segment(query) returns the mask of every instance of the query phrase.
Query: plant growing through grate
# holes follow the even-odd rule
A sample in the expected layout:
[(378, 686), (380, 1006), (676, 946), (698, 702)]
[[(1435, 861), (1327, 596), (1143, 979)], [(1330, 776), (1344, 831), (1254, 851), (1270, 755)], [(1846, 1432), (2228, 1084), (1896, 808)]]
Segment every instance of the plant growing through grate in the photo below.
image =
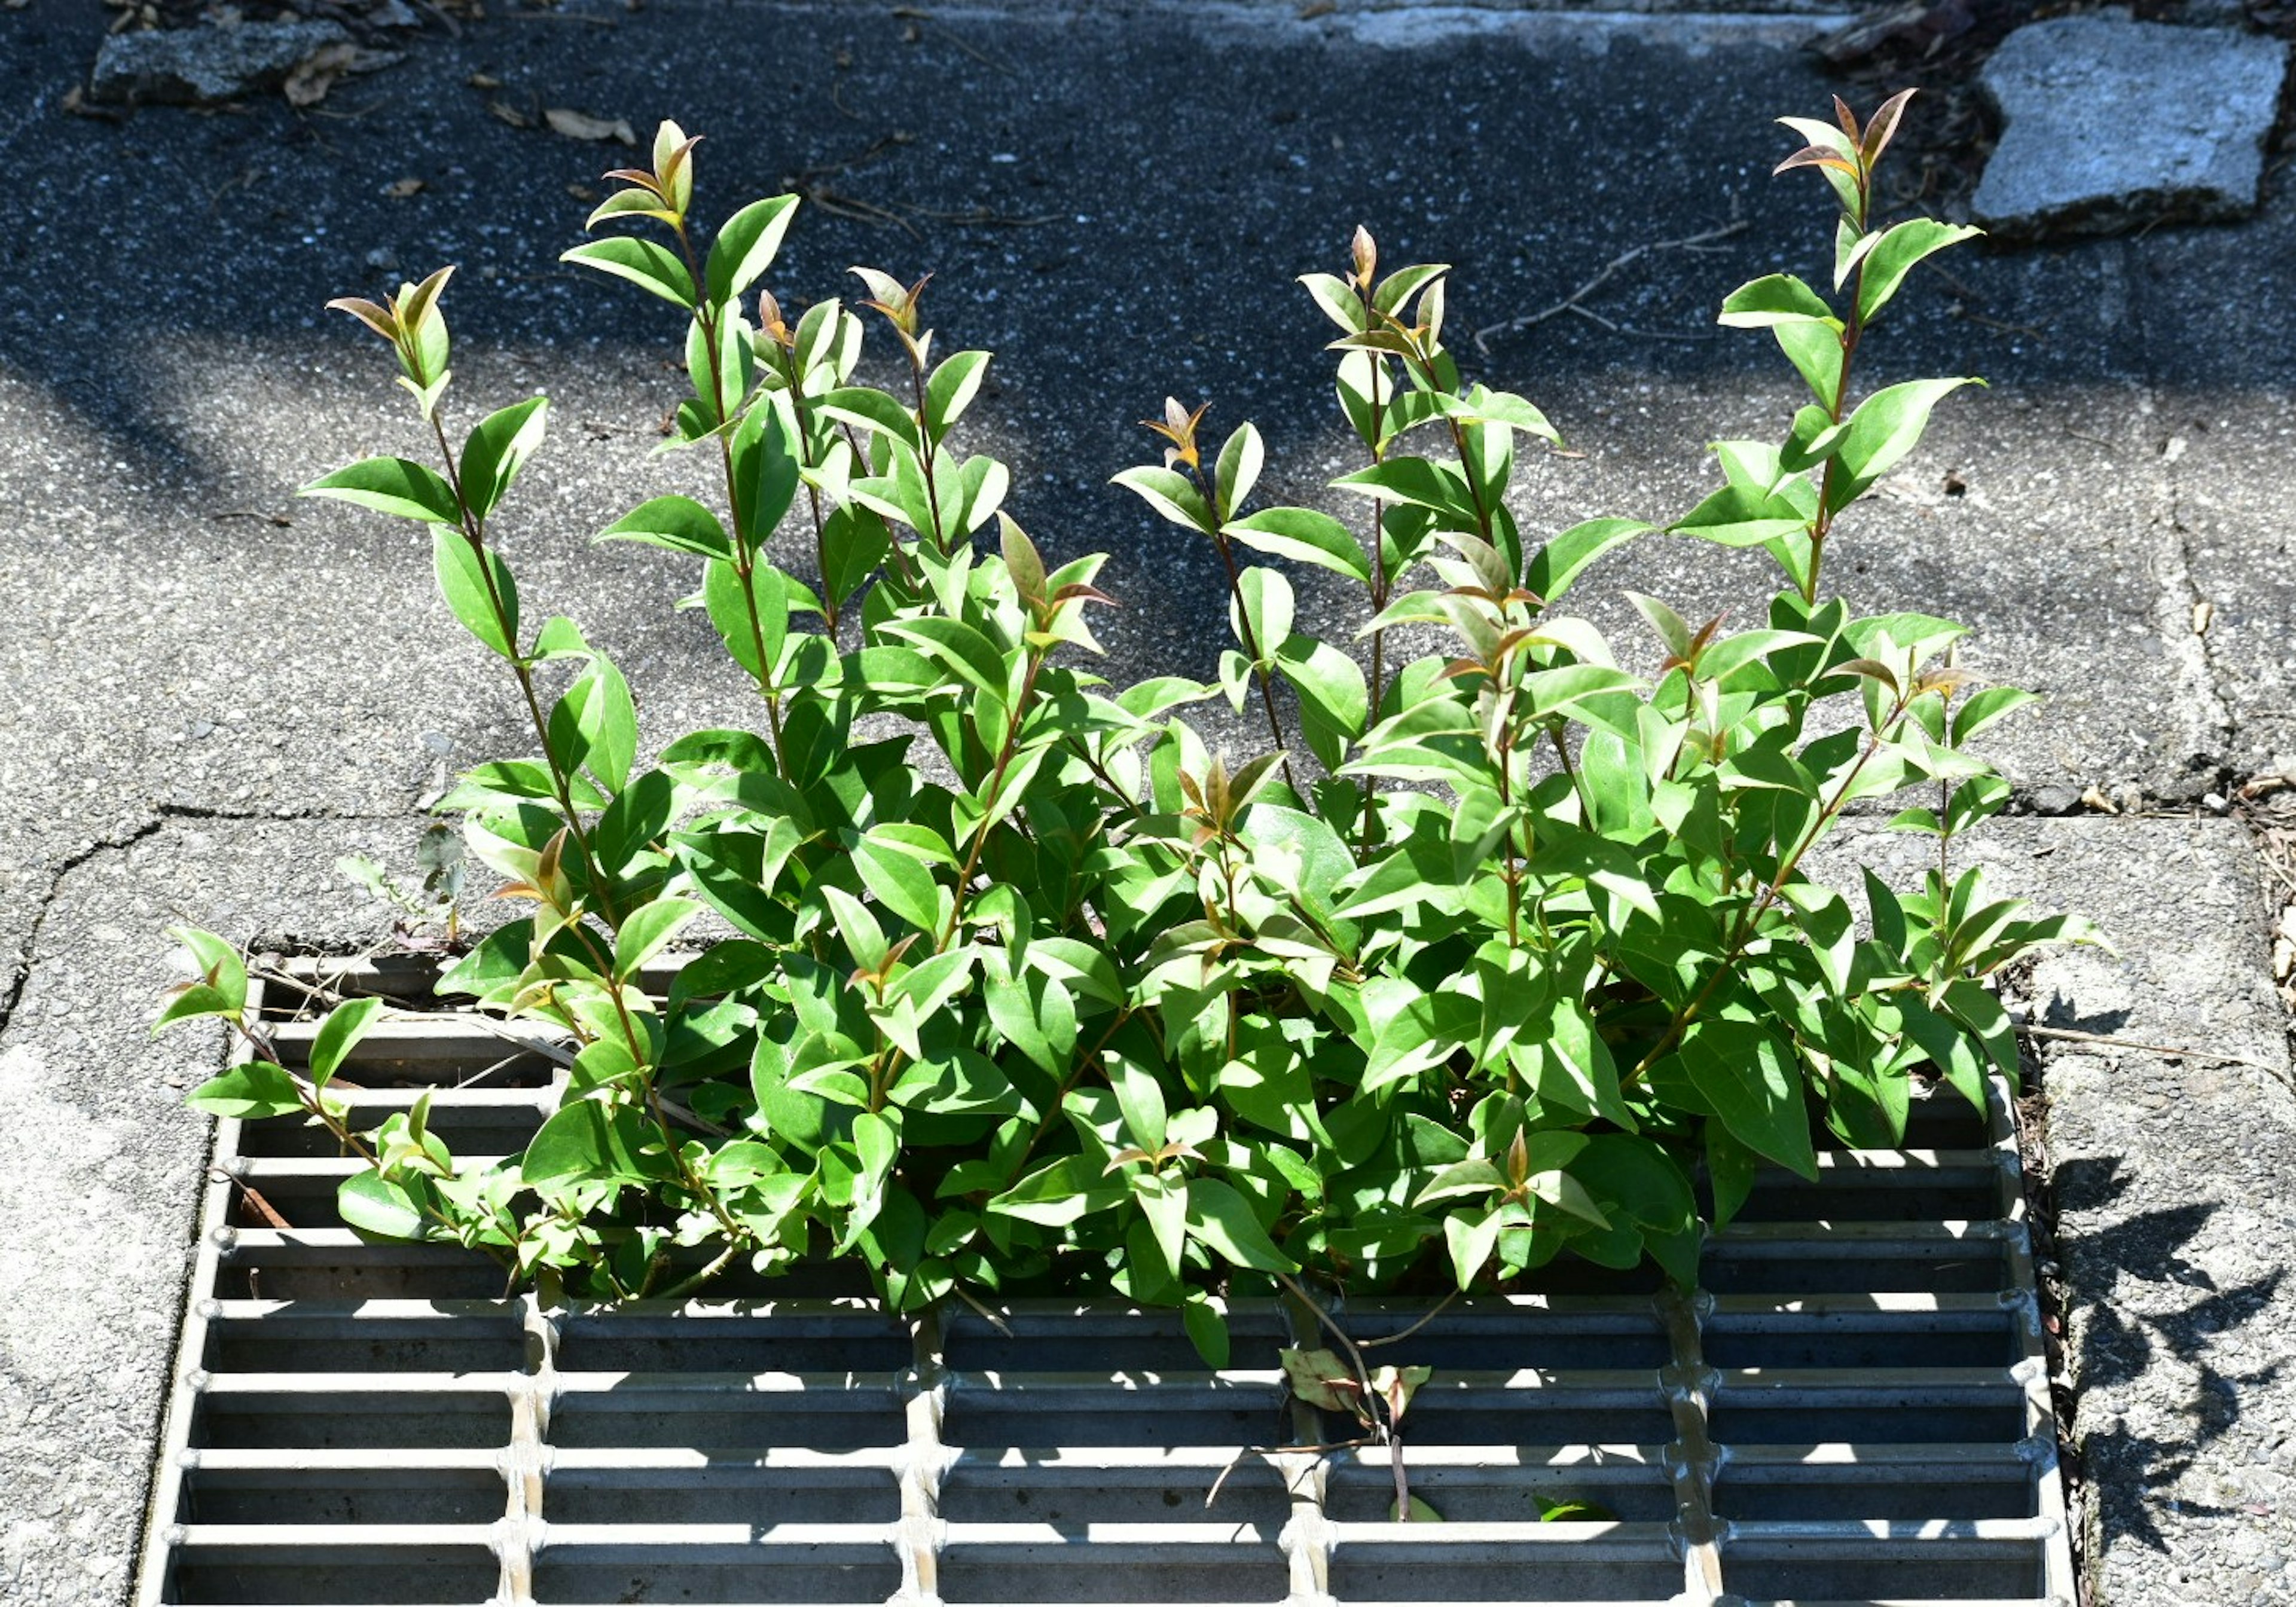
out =
[[(543, 439), (546, 399), (507, 406), (451, 443), (448, 268), (385, 301), (335, 302), (391, 346), (440, 466), (376, 456), (306, 487), (428, 526), (444, 598), (472, 636), (505, 663), (540, 753), (475, 766), (448, 799), (471, 853), (529, 913), (492, 931), (419, 991), (473, 1000), (479, 1013), (406, 1020), (369, 973), (321, 1018), (265, 1014), (241, 954), (187, 931), (197, 978), (160, 1023), (219, 1017), (249, 1051), (191, 1102), (253, 1145), (184, 1431), (212, 1437), (171, 1500), (262, 1511), (260, 1472), (235, 1451), (286, 1438), (318, 1459), (285, 1482), (322, 1507), (308, 1525), (181, 1528), (178, 1588), (296, 1595), (300, 1575), (265, 1571), (265, 1541), (398, 1547), (364, 1588), (527, 1598), (2030, 1598), (2054, 1578), (2028, 1304), (1987, 1155), (2017, 1047), (1991, 979), (2040, 944), (2087, 935), (2075, 917), (2037, 918), (1955, 865), (1953, 848), (2007, 800), (2004, 780), (1969, 747), (2021, 693), (1978, 685), (1954, 653), (1964, 627), (1918, 612), (1861, 616), (1822, 594), (1839, 520), (1912, 447), (1956, 378), (1886, 384), (1853, 402), (1852, 370), (1907, 274), (1972, 231), (1878, 216), (1873, 178), (1906, 97), (1827, 123), (1786, 119), (1834, 195), (1832, 296), (1772, 274), (1724, 303), (1722, 322), (1770, 332), (1811, 394), (1779, 441), (1717, 445), (1725, 485), (1667, 529), (1724, 546), (1762, 546), (1785, 578), (1763, 626), (1730, 634), (1636, 595), (1663, 660), (1630, 671), (1593, 624), (1557, 611), (1574, 582), (1648, 524), (1600, 517), (1527, 541), (1508, 501), (1519, 448), (1557, 439), (1524, 398), (1467, 381), (1444, 341), (1447, 270), (1384, 269), (1365, 230), (1341, 274), (1301, 281), (1339, 336), (1341, 412), (1368, 465), (1332, 483), (1366, 508), (1360, 530), (1316, 508), (1256, 505), (1265, 444), (1248, 422), (1215, 444), (1176, 398), (1149, 425), (1160, 462), (1114, 478), (1208, 545), (1226, 575), (1234, 644), (1210, 683), (1167, 675), (1112, 689), (1088, 669), (1098, 555), (1053, 564), (1004, 507), (1010, 476), (954, 444), (990, 359), (981, 351), (934, 359), (922, 281), (856, 268), (867, 296), (809, 306), (792, 324), (762, 288), (795, 200), (753, 202), (718, 228), (705, 255), (691, 217), (696, 147), (674, 124), (589, 219), (615, 231), (565, 254), (680, 309), (691, 386), (666, 448), (694, 448), (723, 515), (700, 500), (660, 496), (599, 533), (701, 562), (693, 601), (756, 693), (760, 729), (640, 742), (636, 701), (612, 660), (570, 619), (521, 620), (517, 586), (489, 532)], [(1937, 843), (1923, 885), (1909, 892), (1866, 876), (1863, 911), (1807, 873), (1817, 846), (1855, 805), (1911, 794), (1889, 824)], [(1360, 594), (1363, 656), (1302, 628), (1286, 565), (1319, 567)], [(448, 1458), (443, 1509), (344, 1528), (337, 1513), (326, 1457), (368, 1482), (340, 1517), (425, 1505), (436, 1480), (397, 1479), (373, 1455), (405, 1442)], [(1222, 696), (1267, 740), (1232, 765), (1185, 712)], [(217, 1349), (332, 1361), (412, 1356), (411, 1371), (226, 1368)], [(734, 934), (665, 972), (660, 958), (706, 914)], [(883, 388), (865, 381), (865, 312), (895, 342)], [(490, 1300), (444, 1325), (391, 1300)], [(488, 1036), (485, 1056), (443, 1085), (460, 1034)], [(629, 1485), (627, 1453), (659, 1451), (662, 1483)], [(805, 553), (785, 569), (769, 554), (785, 521)]]
[[(324, 1133), (289, 1118), (221, 1123), (138, 1603), (1052, 1602), (2072, 1602), (2072, 1586), (2011, 1115), (1998, 1084), (1983, 1118), (1949, 1096), (1915, 1102), (1904, 1150), (1822, 1149), (1815, 1182), (1772, 1168), (1702, 1254), (1696, 1289), (1563, 1259), (1529, 1292), (1451, 1301), (1362, 1300), (1341, 1309), (1358, 1340), (1405, 1335), (1379, 1355), (1433, 1369), (1406, 1420), (1412, 1487), (1446, 1521), (1398, 1524), (1384, 1449), (1317, 1450), (1346, 1428), (1288, 1395), (1278, 1350), (1302, 1339), (1274, 1302), (1232, 1307), (1233, 1365), (1210, 1371), (1173, 1316), (1119, 1302), (946, 1303), (897, 1319), (852, 1287), (738, 1282), (707, 1299), (598, 1306), (540, 1293), (503, 1294), (498, 1267), (463, 1249), (372, 1240), (340, 1226), (334, 1191), (351, 1166)], [(431, 1011), (425, 966), (365, 962), (299, 964), (296, 975), (392, 1003), (339, 1072), (355, 1127), (370, 1130), (428, 1091), (434, 1122), (461, 1153), (512, 1152), (560, 1103), (566, 1070), (465, 1011)], [(294, 988), (258, 980), (258, 1006), (293, 1064), (316, 1029)]]

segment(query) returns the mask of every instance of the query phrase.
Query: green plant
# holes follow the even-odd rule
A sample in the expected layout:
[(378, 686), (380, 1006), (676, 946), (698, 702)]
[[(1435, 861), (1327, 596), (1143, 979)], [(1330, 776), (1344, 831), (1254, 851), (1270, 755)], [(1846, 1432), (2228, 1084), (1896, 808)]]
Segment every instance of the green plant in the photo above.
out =
[[(601, 532), (700, 564), (699, 605), (758, 701), (762, 731), (701, 730), (645, 752), (624, 676), (570, 619), (529, 622), (490, 529), (544, 435), (545, 399), (521, 400), (449, 435), (446, 269), (384, 302), (337, 301), (392, 346), (439, 459), (366, 458), (305, 488), (427, 525), (447, 604), (510, 676), (533, 727), (529, 754), (473, 767), (449, 798), (471, 849), (529, 909), (453, 965), (441, 989), (563, 1035), (573, 1053), (570, 1094), (520, 1155), (480, 1169), (458, 1163), (415, 1110), (360, 1135), (327, 1083), (380, 1006), (353, 999), (331, 1013), (304, 1072), (283, 1069), (227, 943), (185, 931), (200, 972), (160, 1021), (220, 1015), (251, 1039), (256, 1058), (194, 1092), (198, 1108), (245, 1117), (306, 1113), (373, 1163), (343, 1187), (345, 1219), (374, 1234), (455, 1241), (600, 1298), (685, 1293), (739, 1261), (769, 1273), (808, 1257), (858, 1257), (889, 1307), (910, 1310), (957, 1292), (1101, 1291), (1178, 1308), (1207, 1360), (1227, 1359), (1221, 1294), (1498, 1288), (1560, 1254), (1696, 1278), (1701, 1169), (1726, 1220), (1764, 1160), (1811, 1174), (1815, 1123), (1864, 1146), (1900, 1142), (1914, 1078), (1934, 1072), (1981, 1107), (1988, 1072), (2015, 1078), (2016, 1043), (1986, 979), (2038, 944), (2085, 935), (2071, 917), (2034, 918), (1950, 863), (1950, 843), (2008, 796), (1969, 742), (2027, 694), (1975, 684), (1950, 658), (1961, 627), (1915, 612), (1859, 617), (1820, 588), (1840, 518), (1913, 444), (1957, 378), (1887, 386), (1851, 405), (1851, 363), (1912, 267), (1972, 232), (1922, 218), (1876, 227), (1871, 177), (1906, 102), (1900, 94), (1861, 127), (1789, 120), (1839, 201), (1833, 297), (1781, 274), (1734, 291), (1721, 321), (1770, 331), (1813, 393), (1780, 443), (1720, 443), (1724, 487), (1669, 528), (1678, 536), (1768, 549), (1787, 578), (1761, 627), (1733, 634), (1636, 596), (1665, 652), (1654, 678), (1630, 674), (1595, 627), (1557, 608), (1591, 563), (1653, 527), (1601, 518), (1527, 544), (1506, 500), (1519, 447), (1555, 435), (1524, 398), (1465, 382), (1443, 340), (1446, 270), (1423, 264), (1385, 274), (1360, 230), (1346, 272), (1302, 282), (1336, 327), (1338, 398), (1366, 464), (1336, 482), (1362, 517), (1253, 503), (1265, 451), (1249, 422), (1211, 447), (1201, 408), (1166, 404), (1162, 460), (1115, 478), (1221, 557), (1235, 641), (1212, 687), (1168, 675), (1117, 689), (1091, 673), (1098, 556), (1053, 567), (1004, 509), (1004, 467), (956, 446), (988, 354), (934, 356), (919, 283), (858, 268), (865, 299), (814, 303), (791, 324), (761, 283), (797, 204), (786, 195), (742, 208), (701, 248), (690, 217), (695, 143), (671, 125), (590, 220), (652, 225), (566, 253), (677, 308), (690, 384), (666, 447), (693, 452), (709, 492), (650, 499)], [(1939, 836), (1939, 866), (1913, 897), (1864, 878), (1865, 912), (1805, 873), (1808, 853), (1855, 803), (1935, 787), (1891, 824)], [(1329, 569), (1362, 590), (1364, 655), (1304, 628), (1286, 573), (1259, 556)], [(1372, 1431), (1393, 1428), (1414, 1379), (1297, 1351), (1305, 1377)], [(1217, 695), (1260, 706), (1269, 748), (1231, 765), (1182, 712)], [(709, 913), (734, 931), (666, 975), (657, 963)], [(894, 338), (888, 383), (870, 384), (865, 314)], [(1396, 662), (1404, 627), (1447, 635), (1446, 652)]]

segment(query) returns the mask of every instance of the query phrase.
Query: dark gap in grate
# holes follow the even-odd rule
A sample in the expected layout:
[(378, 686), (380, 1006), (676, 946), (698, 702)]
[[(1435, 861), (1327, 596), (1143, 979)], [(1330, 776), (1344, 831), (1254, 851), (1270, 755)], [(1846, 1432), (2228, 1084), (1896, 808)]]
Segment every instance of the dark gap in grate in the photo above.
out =
[(176, 1569), (176, 1600), (187, 1604), (242, 1607), (310, 1603), (316, 1586), (326, 1602), (352, 1604), (401, 1604), (485, 1602), (493, 1590), (500, 1571), (496, 1558), (483, 1544), (414, 1548), (339, 1546), (301, 1548), (286, 1554), (273, 1549), (221, 1546), (192, 1547)]
[(1978, 1457), (1957, 1455), (1928, 1464), (1906, 1463), (1893, 1468), (1821, 1461), (1795, 1465), (1725, 1465), (1716, 1486), (1716, 1507), (1721, 1517), (1740, 1521), (1795, 1521), (1818, 1519), (1914, 1521), (2030, 1518), (2037, 1514), (2030, 1468), (2009, 1458), (1988, 1466)]
[(210, 1323), (208, 1366), (221, 1373), (517, 1373), (526, 1365), (526, 1341), (516, 1312), (350, 1320), (331, 1316), (299, 1317), (291, 1305), (241, 1315), (226, 1310)]
[(552, 1418), (551, 1440), (567, 1447), (686, 1448), (728, 1453), (801, 1447), (833, 1452), (900, 1445), (906, 1434), (901, 1406), (891, 1386), (845, 1389), (841, 1378), (822, 1380), (822, 1389), (753, 1391), (744, 1380), (728, 1379), (726, 1390), (707, 1390), (694, 1375), (685, 1374), (668, 1383), (649, 1383), (643, 1375), (611, 1390), (575, 1391), (561, 1397)]
[[(1520, 1523), (1539, 1521), (1539, 1502), (1590, 1504), (1628, 1523), (1663, 1523), (1674, 1517), (1675, 1497), (1658, 1447), (1635, 1453), (1647, 1461), (1527, 1467), (1501, 1463), (1477, 1466), (1429, 1464), (1425, 1445), (1409, 1444), (1405, 1453), (1410, 1488), (1441, 1512), (1447, 1522)], [(1341, 1523), (1384, 1522), (1394, 1504), (1393, 1476), (1383, 1450), (1332, 1471), (1326, 1500), (1331, 1518)], [(1523, 1447), (1519, 1453), (1527, 1459), (1543, 1455), (1539, 1447)]]
[(1342, 1541), (1332, 1562), (1332, 1593), (1345, 1601), (1432, 1603), (1504, 1600), (1588, 1602), (1666, 1602), (1680, 1593), (1683, 1572), (1662, 1525), (1634, 1526), (1648, 1537), (1638, 1546), (1612, 1539), (1577, 1546), (1561, 1537), (1532, 1543), (1499, 1541), (1444, 1550), (1471, 1550), (1468, 1557), (1432, 1555), (1420, 1545)]
[[(1281, 1475), (1264, 1461), (1248, 1457), (1229, 1469), (1210, 1461), (1177, 1466), (1079, 1467), (1041, 1458), (1031, 1460), (1022, 1452), (1017, 1460), (994, 1462), (969, 1455), (951, 1469), (940, 1488), (939, 1516), (954, 1524), (1041, 1523), (1053, 1525), (1154, 1523), (1231, 1530), (1247, 1525), (1275, 1535), (1290, 1516), (1290, 1498)], [(1218, 1499), (1207, 1503), (1217, 1483)]]
[(505, 1497), (503, 1477), (492, 1466), (450, 1469), (408, 1467), (390, 1463), (385, 1454), (367, 1467), (197, 1468), (185, 1480), (183, 1513), (187, 1521), (213, 1524), (489, 1524), (502, 1517)]
[(1140, 1444), (1143, 1417), (1153, 1422), (1153, 1443), (1185, 1447), (1278, 1444), (1286, 1431), (1281, 1390), (1274, 1385), (1242, 1384), (1232, 1388), (1186, 1390), (1164, 1386), (1151, 1396), (1111, 1399), (1107, 1390), (1062, 1390), (1067, 1398), (1038, 1394), (1020, 1395), (972, 1385), (961, 1377), (951, 1390), (941, 1431), (946, 1443), (987, 1449), (1067, 1447), (1103, 1448)]
[(1940, 1220), (1983, 1220), (1993, 1215), (1997, 1181), (1990, 1170), (1968, 1168), (1942, 1174), (1914, 1169), (1905, 1176), (1811, 1183), (1784, 1172), (1759, 1179), (1736, 1218), (1740, 1222), (1926, 1222)]
[(1875, 1311), (1814, 1317), (1790, 1316), (1753, 1321), (1717, 1315), (1705, 1328), (1704, 1355), (1710, 1365), (1730, 1369), (1864, 1370), (1935, 1367), (2007, 1369), (2021, 1355), (2014, 1313), (2003, 1308), (1974, 1313), (1925, 1313), (1910, 1321), (1906, 1314)]
[(511, 1428), (510, 1407), (501, 1390), (466, 1390), (448, 1382), (424, 1394), (377, 1394), (359, 1390), (273, 1392), (258, 1390), (207, 1393), (201, 1398), (197, 1423), (201, 1444), (225, 1449), (349, 1450), (496, 1447), (508, 1442)]
[(1999, 1392), (1958, 1398), (1892, 1394), (1884, 1390), (1857, 1390), (1852, 1398), (1821, 1403), (1761, 1393), (1735, 1393), (1726, 1380), (1718, 1390), (1713, 1415), (1713, 1434), (1720, 1442), (1765, 1446), (1829, 1443), (1874, 1444), (2014, 1443), (2023, 1433), (2024, 1397), (2016, 1386), (2005, 1381)]
[(1095, 1539), (1088, 1546), (1083, 1533), (1037, 1542), (971, 1542), (953, 1532), (939, 1568), (942, 1598), (951, 1603), (1275, 1603), (1286, 1599), (1288, 1570), (1270, 1535), (1261, 1542), (1190, 1546), (1189, 1555), (1174, 1558), (1168, 1550)]
[[(501, 1155), (521, 1151), (540, 1125), (541, 1116), (531, 1096), (518, 1103), (475, 1104), (446, 1100), (434, 1103), (428, 1125), (459, 1155)], [(291, 1118), (247, 1125), (238, 1153), (253, 1158), (340, 1159), (340, 1149), (331, 1133)], [(406, 1109), (413, 1100), (353, 1099), (351, 1127), (357, 1131), (373, 1132), (391, 1111)]]
[(572, 1604), (645, 1603), (873, 1603), (883, 1602), (899, 1589), (902, 1571), (888, 1544), (879, 1543), (883, 1556), (857, 1561), (846, 1548), (790, 1548), (793, 1554), (761, 1558), (738, 1548), (722, 1561), (704, 1560), (716, 1548), (699, 1543), (653, 1546), (644, 1557), (618, 1556), (612, 1546), (551, 1547), (536, 1562), (533, 1595), (538, 1603)]
[(815, 1466), (761, 1467), (747, 1458), (681, 1466), (640, 1469), (624, 1466), (555, 1466), (547, 1473), (544, 1506), (554, 1522), (578, 1524), (719, 1524), (756, 1522), (763, 1513), (778, 1524), (891, 1524), (900, 1514), (897, 1476), (889, 1465), (834, 1470)]
[(913, 1350), (908, 1334), (880, 1318), (817, 1327), (776, 1317), (694, 1319), (670, 1315), (571, 1316), (560, 1323), (556, 1365), (561, 1371), (715, 1373), (862, 1373), (890, 1374), (909, 1366)]
[(1784, 1296), (1903, 1293), (1993, 1293), (2005, 1288), (2009, 1268), (1999, 1245), (1864, 1243), (1831, 1249), (1802, 1242), (1754, 1255), (1726, 1242), (1708, 1250), (1702, 1262), (1702, 1286), (1716, 1294), (1766, 1293)]
[(1862, 1554), (1840, 1543), (1764, 1539), (1739, 1544), (1726, 1559), (1726, 1579), (1731, 1591), (1757, 1601), (1997, 1601), (2033, 1599), (2046, 1595), (2043, 1547), (2038, 1541), (1963, 1538), (1949, 1548), (1935, 1540), (1907, 1540)]

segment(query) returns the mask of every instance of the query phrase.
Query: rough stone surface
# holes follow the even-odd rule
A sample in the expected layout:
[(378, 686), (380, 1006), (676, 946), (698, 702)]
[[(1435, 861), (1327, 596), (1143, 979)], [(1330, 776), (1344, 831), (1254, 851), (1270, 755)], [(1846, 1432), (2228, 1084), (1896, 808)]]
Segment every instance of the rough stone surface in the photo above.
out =
[(1979, 221), (2001, 233), (2021, 234), (2111, 234), (2162, 219), (2218, 220), (2248, 215), (2256, 207), (2265, 139), (2274, 123), (2289, 49), (2284, 42), (2231, 31), (2165, 26), (2103, 16), (2077, 16), (2034, 23), (2010, 35), (1980, 70), (1980, 82), (2000, 110), (2005, 127), (1971, 204)]
[(210, 23), (193, 28), (128, 32), (106, 37), (99, 50), (90, 84), (91, 97), (100, 101), (210, 104), (278, 86), (296, 65), (324, 45), (349, 42), (350, 35), (332, 21), (299, 21), (241, 22), (230, 26)]

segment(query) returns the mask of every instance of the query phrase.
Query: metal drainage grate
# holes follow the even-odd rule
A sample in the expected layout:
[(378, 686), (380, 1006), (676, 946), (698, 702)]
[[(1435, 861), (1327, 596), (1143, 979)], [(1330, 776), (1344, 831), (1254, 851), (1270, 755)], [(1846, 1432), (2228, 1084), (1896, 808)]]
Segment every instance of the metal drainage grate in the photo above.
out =
[[(1207, 1373), (1173, 1320), (1118, 1307), (1017, 1306), (1004, 1333), (963, 1307), (910, 1326), (850, 1298), (747, 1298), (586, 1309), (499, 1296), (493, 1267), (459, 1250), (364, 1242), (334, 1216), (333, 1188), (350, 1165), (298, 1121), (222, 1122), (152, 1505), (138, 1603), (1919, 1603), (2071, 1604), (2073, 1587), (2011, 1114), (1998, 1086), (1988, 1123), (1951, 1097), (1917, 1102), (1905, 1151), (1824, 1152), (1818, 1183), (1766, 1174), (1740, 1218), (1709, 1244), (1698, 1295), (1671, 1299), (1649, 1277), (1555, 1269), (1550, 1293), (1458, 1303), (1409, 1341), (1407, 1359), (1438, 1368), (1411, 1411), (1410, 1480), (1447, 1521), (1397, 1525), (1384, 1450), (1244, 1455), (1242, 1447), (1337, 1437), (1285, 1396), (1273, 1355), (1283, 1324), (1275, 1307), (1232, 1310), (1237, 1353), (1269, 1365)], [(465, 1157), (513, 1150), (561, 1098), (553, 1064), (446, 1013), (377, 1027), (345, 1070), (367, 1126), (435, 1086), (432, 1125)], [(329, 985), (428, 1003), (427, 971), (330, 965)], [(1398, 1331), (1418, 1309), (1357, 1301), (1346, 1316), (1360, 1337)], [(1538, 1498), (1596, 1503), (1615, 1522), (1538, 1521)], [(313, 1029), (280, 1011), (276, 1031), (291, 1059)]]

